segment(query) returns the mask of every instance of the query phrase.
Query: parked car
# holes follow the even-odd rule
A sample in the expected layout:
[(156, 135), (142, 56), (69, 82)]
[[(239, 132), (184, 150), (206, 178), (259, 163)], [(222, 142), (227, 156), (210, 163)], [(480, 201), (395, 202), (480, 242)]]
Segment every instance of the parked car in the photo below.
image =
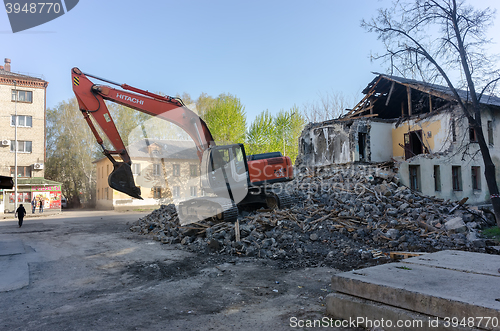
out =
[(61, 197), (61, 208), (65, 208), (63, 209), (67, 208), (67, 201), (65, 197)]

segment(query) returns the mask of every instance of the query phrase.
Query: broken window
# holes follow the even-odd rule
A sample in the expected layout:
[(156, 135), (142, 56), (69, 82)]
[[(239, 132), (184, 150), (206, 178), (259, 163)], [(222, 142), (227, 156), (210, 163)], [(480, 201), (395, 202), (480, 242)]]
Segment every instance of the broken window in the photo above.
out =
[(487, 121), (487, 127), (488, 143), (491, 147), (492, 146), (494, 145), (493, 136), (493, 128), (492, 121)]
[(481, 186), (480, 167), (478, 166), (472, 166), (471, 169), (472, 182), (472, 186), (473, 190), (481, 190)]
[(434, 165), (434, 181), (435, 191), (441, 191), (441, 187), (440, 170), (440, 166), (438, 165)]
[(461, 166), (452, 166), (452, 186), (454, 191), (461, 191), (462, 189)]
[(408, 159), (414, 156), (424, 153), (425, 147), (423, 143), (422, 136), (422, 130), (417, 130), (419, 131), (412, 131), (405, 134), (404, 135), (404, 140), (405, 146), (404, 144), (405, 154), (405, 159)]
[(411, 189), (416, 191), (420, 191), (420, 169), (419, 165), (409, 165), (409, 171), (410, 187)]

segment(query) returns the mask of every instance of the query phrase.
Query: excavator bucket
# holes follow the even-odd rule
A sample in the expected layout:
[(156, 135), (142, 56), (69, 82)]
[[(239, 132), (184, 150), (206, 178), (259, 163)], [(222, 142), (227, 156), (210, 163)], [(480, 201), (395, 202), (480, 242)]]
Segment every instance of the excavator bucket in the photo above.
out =
[(133, 176), (130, 165), (126, 163), (122, 162), (117, 162), (114, 164), (114, 168), (108, 179), (108, 183), (110, 187), (116, 190), (124, 193), (132, 197), (139, 199), (143, 199), (140, 195), (141, 193), (140, 188), (135, 186), (135, 182)]

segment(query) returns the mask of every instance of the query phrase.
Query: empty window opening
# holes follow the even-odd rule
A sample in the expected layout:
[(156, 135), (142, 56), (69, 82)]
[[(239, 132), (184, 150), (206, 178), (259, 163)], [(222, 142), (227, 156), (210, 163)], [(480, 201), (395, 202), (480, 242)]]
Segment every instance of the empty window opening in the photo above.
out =
[(474, 128), (470, 127), (469, 128), (469, 134), (470, 142), (477, 142), (477, 138), (476, 131)]
[(478, 166), (472, 166), (471, 168), (471, 172), (472, 186), (473, 190), (481, 190), (481, 184), (480, 167)]
[(452, 139), (453, 142), (456, 142), (456, 124), (455, 120), (452, 120), (451, 123)]
[(405, 154), (405, 159), (408, 159), (412, 157), (417, 155), (422, 154), (427, 151), (423, 143), (422, 136), (422, 130), (417, 130), (419, 131), (412, 131), (408, 133), (404, 134), (404, 140), (405, 146), (404, 144)]
[(358, 140), (359, 156), (359, 160), (362, 161), (366, 161), (366, 157), (367, 135), (366, 133), (360, 133), (362, 132), (358, 133)]
[(435, 191), (441, 191), (441, 185), (440, 170), (440, 166), (438, 165), (434, 165), (434, 181)]
[(492, 121), (487, 121), (487, 129), (488, 143), (491, 147), (492, 146), (494, 145), (493, 134), (493, 126)]
[(416, 191), (420, 191), (420, 166), (418, 165), (409, 165), (409, 171), (410, 187), (411, 189)]
[(452, 166), (452, 186), (454, 191), (461, 191), (462, 189), (461, 166)]

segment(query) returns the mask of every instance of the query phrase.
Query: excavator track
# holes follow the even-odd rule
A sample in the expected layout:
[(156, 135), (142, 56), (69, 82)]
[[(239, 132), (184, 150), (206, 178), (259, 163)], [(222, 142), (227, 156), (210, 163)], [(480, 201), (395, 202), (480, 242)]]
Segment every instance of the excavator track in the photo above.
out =
[(233, 222), (237, 221), (238, 209), (232, 200), (226, 198), (214, 197), (204, 197), (202, 198), (196, 198), (181, 202), (176, 205), (180, 221), (182, 225), (187, 224), (209, 218), (213, 218), (218, 221)]
[[(236, 222), (238, 215), (238, 209), (236, 205), (231, 201), (230, 202), (220, 206), (223, 210), (223, 212), (219, 214), (215, 216), (218, 220), (223, 220), (226, 222)], [(222, 217), (223, 218), (219, 218), (219, 215)]]

